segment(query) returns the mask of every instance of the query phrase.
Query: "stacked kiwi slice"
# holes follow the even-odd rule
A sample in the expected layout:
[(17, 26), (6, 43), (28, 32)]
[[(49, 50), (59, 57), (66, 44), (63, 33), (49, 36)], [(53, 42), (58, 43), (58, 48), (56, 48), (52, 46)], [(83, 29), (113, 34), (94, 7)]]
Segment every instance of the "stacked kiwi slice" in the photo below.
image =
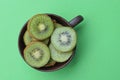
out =
[(23, 37), (24, 43), (26, 46), (23, 53), (24, 53), (24, 58), (27, 63), (31, 66), (37, 68), (45, 67), (49, 67), (53, 66), (57, 63), (61, 63), (66, 61), (70, 58), (73, 53), (73, 49), (75, 48), (76, 44), (77, 37), (76, 33), (74, 29), (68, 26), (63, 26), (63, 25), (58, 23), (54, 20), (50, 19), (52, 18), (45, 14), (38, 14), (34, 16), (28, 21), (27, 28), (26, 32), (25, 32)]

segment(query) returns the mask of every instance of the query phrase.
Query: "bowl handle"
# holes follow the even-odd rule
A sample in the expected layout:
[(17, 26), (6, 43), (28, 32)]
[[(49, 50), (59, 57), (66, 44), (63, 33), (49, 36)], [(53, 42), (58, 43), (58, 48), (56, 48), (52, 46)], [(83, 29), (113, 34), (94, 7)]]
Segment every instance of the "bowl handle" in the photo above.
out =
[(70, 21), (69, 20), (69, 24), (73, 27), (74, 27), (79, 24), (79, 23), (83, 21), (83, 17), (80, 15), (77, 16)]

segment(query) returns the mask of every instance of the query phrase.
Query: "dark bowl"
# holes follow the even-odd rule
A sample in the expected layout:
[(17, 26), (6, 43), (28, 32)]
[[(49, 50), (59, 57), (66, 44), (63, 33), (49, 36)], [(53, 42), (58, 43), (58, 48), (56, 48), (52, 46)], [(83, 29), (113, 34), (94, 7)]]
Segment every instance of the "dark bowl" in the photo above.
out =
[[(79, 15), (79, 16), (76, 17), (69, 22), (63, 18), (57, 15), (53, 14), (46, 14), (50, 17), (52, 17), (50, 18), (61, 24), (64, 26), (68, 26), (73, 27), (75, 26), (83, 20), (83, 17)], [(60, 63), (56, 63), (54, 66), (48, 67), (35, 68), (33, 67), (31, 68), (37, 69), (37, 70), (46, 72), (58, 70), (64, 67), (69, 63), (70, 63), (70, 62), (72, 59), (75, 53), (76, 48), (74, 48), (74, 51), (71, 57), (65, 62)], [(23, 36), (25, 32), (27, 29), (27, 22), (26, 22), (20, 32), (18, 40), (18, 45), (20, 53), (23, 59), (24, 59), (23, 54), (24, 48), (26, 47), (23, 40)]]

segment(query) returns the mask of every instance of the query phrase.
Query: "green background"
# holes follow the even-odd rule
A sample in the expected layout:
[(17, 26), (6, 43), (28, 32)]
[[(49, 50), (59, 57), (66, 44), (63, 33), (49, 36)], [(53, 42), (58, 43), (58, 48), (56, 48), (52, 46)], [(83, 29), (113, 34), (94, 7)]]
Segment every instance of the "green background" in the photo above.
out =
[[(0, 55), (0, 80), (75, 80), (73, 79), (82, 80), (120, 80), (120, 0), (0, 0)], [(77, 46), (76, 55), (70, 64), (68, 65), (64, 68), (60, 70), (53, 72), (41, 72), (34, 69), (33, 69), (24, 62), (19, 53), (18, 46), (18, 39), (19, 33), (22, 27), (27, 20), (34, 15), (40, 13), (53, 13), (61, 16), (68, 20), (68, 21), (78, 15), (82, 15), (84, 17), (84, 21), (80, 24), (75, 27), (76, 32), (77, 30), (78, 38), (78, 42)]]

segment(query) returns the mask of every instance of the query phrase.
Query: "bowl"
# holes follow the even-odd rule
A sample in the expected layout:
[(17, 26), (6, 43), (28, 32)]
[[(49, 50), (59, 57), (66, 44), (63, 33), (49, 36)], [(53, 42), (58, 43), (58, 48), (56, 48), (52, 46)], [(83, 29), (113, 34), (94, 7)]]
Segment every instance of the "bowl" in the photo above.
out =
[[(56, 15), (57, 14), (53, 14), (45, 13), (50, 17), (52, 17), (50, 18), (56, 21), (56, 22), (62, 24), (64, 26), (74, 27), (82, 21), (83, 21), (83, 17), (80, 15), (77, 16), (70, 21), (69, 22), (60, 16)], [(53, 66), (49, 67), (45, 67), (37, 68), (31, 67), (33, 68), (40, 71), (49, 72), (61, 69), (62, 68), (69, 64), (73, 58), (75, 54), (76, 47), (75, 46), (72, 56), (66, 61), (61, 63), (57, 63)], [(25, 61), (24, 57), (23, 56), (23, 52), (25, 47), (26, 47), (23, 40), (23, 36), (26, 30), (27, 30), (27, 26), (28, 20), (23, 26), (20, 32), (18, 40), (18, 46), (20, 54), (24, 61)]]

